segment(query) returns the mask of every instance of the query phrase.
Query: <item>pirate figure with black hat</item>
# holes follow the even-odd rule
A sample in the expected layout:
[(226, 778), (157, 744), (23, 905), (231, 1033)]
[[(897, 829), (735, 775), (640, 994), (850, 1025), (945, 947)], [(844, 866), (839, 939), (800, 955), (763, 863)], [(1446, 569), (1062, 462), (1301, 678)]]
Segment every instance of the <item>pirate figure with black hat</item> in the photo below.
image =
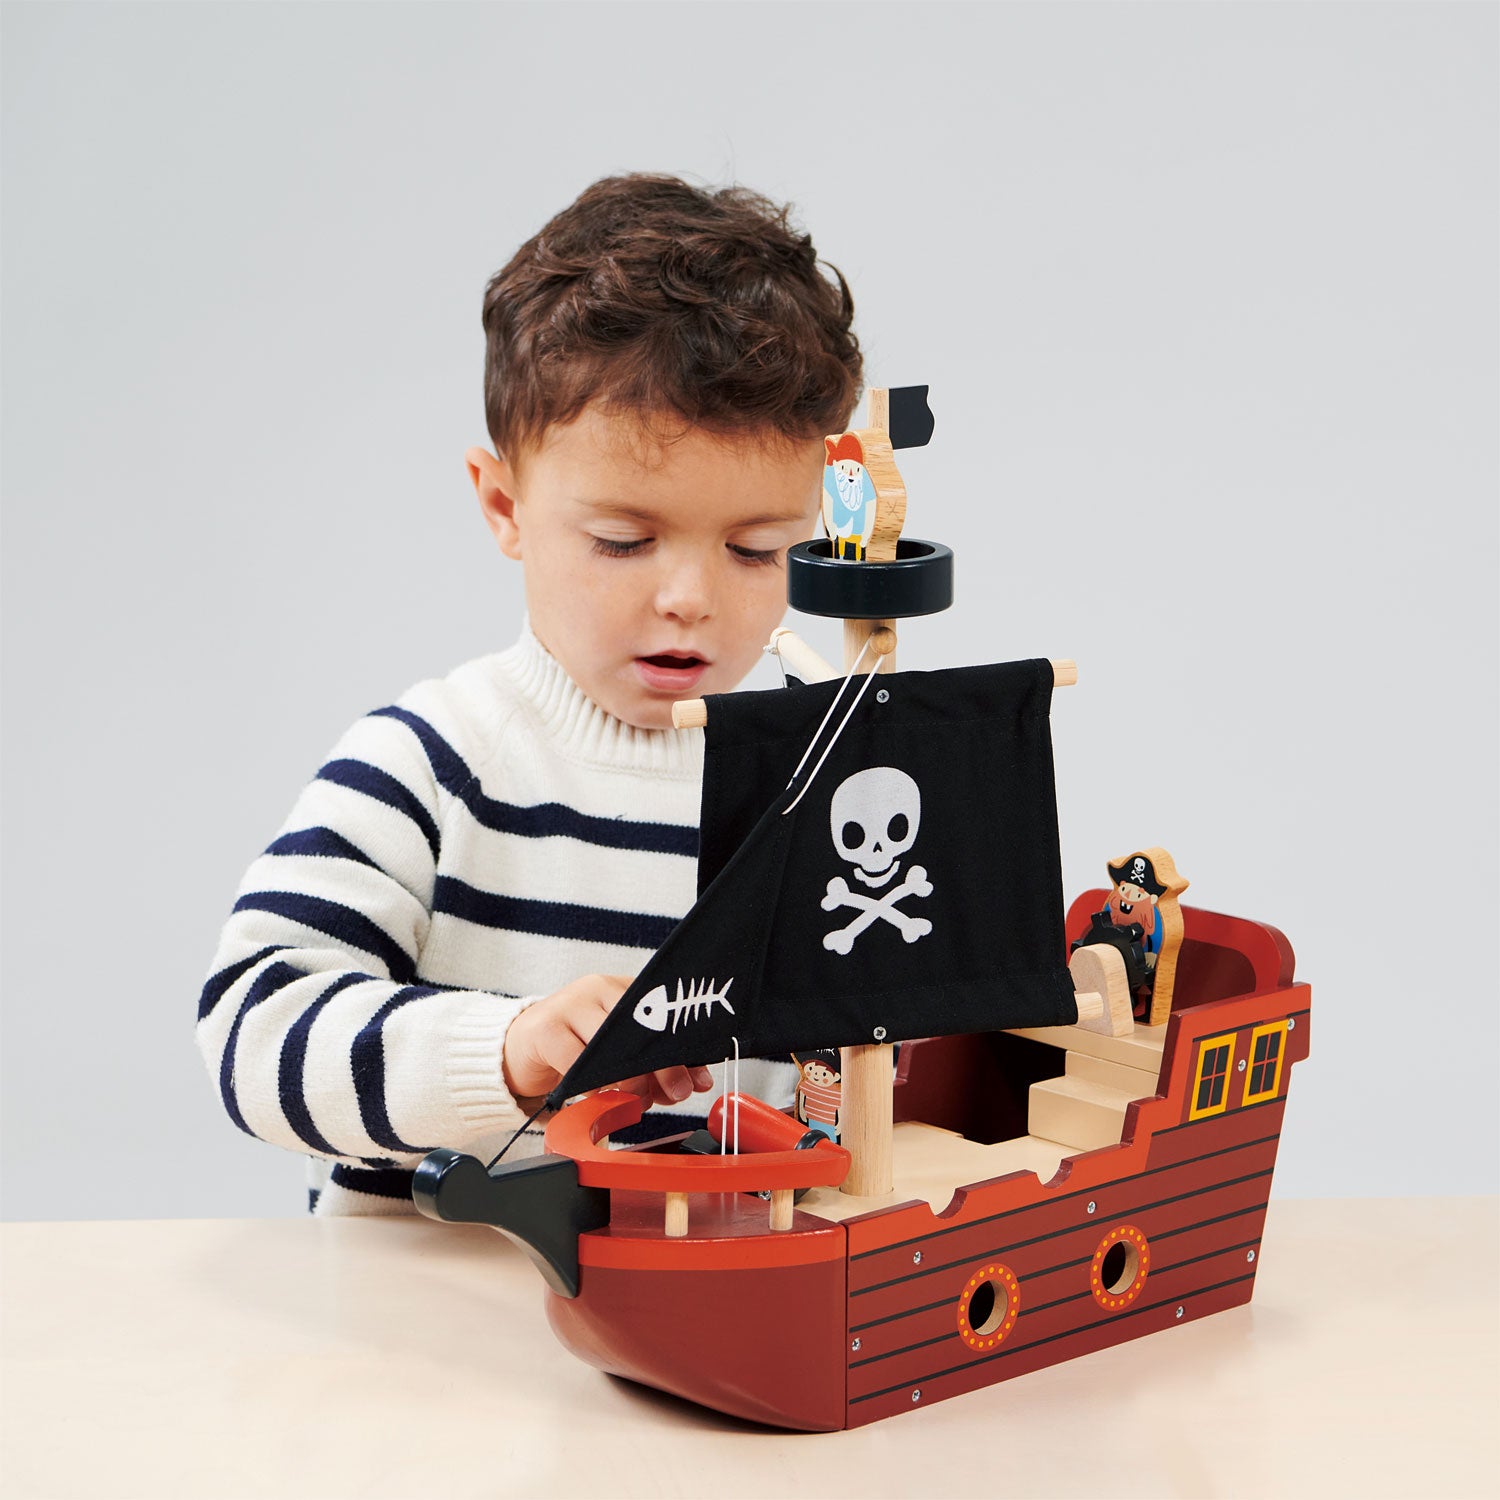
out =
[(1135, 1018), (1142, 1019), (1149, 1011), (1164, 926), (1157, 908), (1158, 898), (1169, 890), (1168, 884), (1159, 879), (1151, 858), (1145, 853), (1138, 852), (1106, 867), (1114, 886), (1104, 908), (1092, 916), (1090, 930), (1072, 945), (1072, 950), (1096, 943), (1115, 947), (1123, 957), (1132, 995)]

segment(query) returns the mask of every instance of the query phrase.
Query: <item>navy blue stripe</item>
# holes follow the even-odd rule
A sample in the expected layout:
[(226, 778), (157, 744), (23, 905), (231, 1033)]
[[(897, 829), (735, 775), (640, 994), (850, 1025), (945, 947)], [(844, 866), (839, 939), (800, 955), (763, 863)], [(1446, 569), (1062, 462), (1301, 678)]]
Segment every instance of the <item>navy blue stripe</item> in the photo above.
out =
[(309, 1032), (318, 1015), (334, 996), (351, 985), (369, 980), (373, 977), (360, 973), (346, 973), (337, 978), (312, 1005), (308, 1007), (289, 1030), (284, 1040), (278, 1063), (278, 1090), (281, 1106), (289, 1125), (302, 1141), (318, 1152), (335, 1155), (339, 1152), (317, 1129), (306, 1103), (305, 1092), (305, 1059)]
[(249, 970), (271, 954), (278, 951), (284, 945), (269, 945), (212, 975), (206, 983), (201, 993), (198, 1009), (198, 1020), (202, 1021), (214, 1009), (218, 1002), (232, 985)]
[(319, 826), (290, 833), (275, 840), (265, 851), (270, 855), (298, 855), (347, 859), (378, 869), (375, 861), (341, 835), (326, 827)]
[(246, 894), (236, 901), (232, 911), (257, 910), (281, 916), (383, 960), (391, 977), (401, 983), (409, 983), (415, 976), (415, 960), (376, 923), (354, 909), (323, 898), (293, 892), (259, 891)]
[(387, 707), (371, 715), (391, 718), (408, 726), (419, 740), (440, 786), (460, 799), (483, 828), (527, 838), (567, 837), (605, 848), (698, 857), (699, 833), (695, 826), (638, 821), (585, 814), (555, 801), (522, 807), (485, 796), (477, 779), (460, 756), (433, 727), (417, 715), (397, 707)]
[(318, 1189), (309, 1187), (308, 1192), (308, 1210), (310, 1214), (315, 1212), (320, 1193)]
[(249, 1011), (282, 986), (304, 976), (301, 971), (284, 962), (277, 961), (268, 965), (256, 978), (250, 987), (232, 1025), (221, 1057), (220, 1080), (221, 1095), (226, 1109), (234, 1123), (247, 1134), (256, 1134), (246, 1122), (238, 1106), (234, 1086), (234, 1075), (238, 1034)]
[(409, 727), (423, 748), (438, 784), (451, 794), (458, 795), (473, 778), (474, 774), (462, 757), (425, 719), (405, 709), (393, 705), (372, 711), (368, 717), (380, 717), (392, 719)]
[(523, 806), (494, 801), (478, 790), (477, 786), (462, 799), (484, 827), (527, 838), (567, 837), (605, 848), (669, 854), (696, 859), (699, 846), (699, 830), (692, 826), (643, 822), (589, 815), (555, 802)]
[(386, 1198), (410, 1200), (413, 1171), (396, 1168), (377, 1170), (350, 1167), (337, 1162), (331, 1170), (331, 1181), (344, 1188)]
[(416, 823), (426, 839), (435, 861), (439, 851), (439, 833), (437, 825), (428, 811), (411, 791), (395, 777), (373, 765), (355, 759), (342, 759), (329, 762), (319, 769), (316, 779), (351, 788), (404, 813)]
[(433, 913), (444, 913), (484, 927), (651, 950), (658, 949), (679, 923), (675, 918), (627, 912), (572, 903), (546, 901), (483, 892), (454, 877), (439, 875), (434, 884)]
[(439, 993), (434, 987), (414, 985), (400, 990), (380, 1008), (355, 1037), (351, 1050), (351, 1065), (359, 1108), (367, 1133), (380, 1147), (401, 1153), (424, 1153), (434, 1147), (407, 1143), (395, 1134), (386, 1108), (383, 1033), (383, 1022), (392, 1012), (410, 1001)]

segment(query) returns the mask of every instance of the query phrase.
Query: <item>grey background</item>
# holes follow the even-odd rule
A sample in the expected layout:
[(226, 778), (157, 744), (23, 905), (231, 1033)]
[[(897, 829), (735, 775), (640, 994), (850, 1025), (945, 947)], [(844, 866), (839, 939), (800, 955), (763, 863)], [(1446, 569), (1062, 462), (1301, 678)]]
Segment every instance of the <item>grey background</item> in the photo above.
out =
[(4, 11), (4, 732), (3, 1213), (10, 1218), (297, 1215), (304, 1206), (302, 1160), (242, 1136), (228, 1123), (192, 1042), (195, 999), (237, 880), (346, 724), (417, 680), (514, 639), (520, 574), (494, 551), (462, 472), (462, 448), (483, 438), (479, 301), (487, 275), (596, 176), (636, 168), (743, 181), (796, 204), (823, 253), (850, 276), (874, 383), (930, 382), (939, 425), (932, 448), (905, 456), (912, 532), (956, 545), (961, 593), (951, 614), (906, 628), (904, 665), (1072, 654), (1083, 675), (1054, 713), (1068, 890), (1099, 883), (1105, 858), (1145, 842), (1172, 848), (1198, 902), (1283, 927), (1314, 990), (1313, 1048), (1290, 1105), (1276, 1190), (1296, 1196), (1486, 1192), (1495, 1188), (1497, 11), (1492, 5), (234, 6), (10, 5)]

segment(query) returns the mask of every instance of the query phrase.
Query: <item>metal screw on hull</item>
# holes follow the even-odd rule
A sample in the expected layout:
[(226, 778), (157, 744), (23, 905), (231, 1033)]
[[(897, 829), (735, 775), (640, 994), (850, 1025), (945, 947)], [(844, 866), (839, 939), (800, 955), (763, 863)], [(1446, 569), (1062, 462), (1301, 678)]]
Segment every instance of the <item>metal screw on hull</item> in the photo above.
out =
[(1092, 1215), (1096, 1212), (1096, 1203), (1093, 1201), (1089, 1201), (1086, 1207), (1087, 1214)]
[(1241, 1059), (1238, 1064), (1237, 1071), (1244, 1072), (1246, 1068), (1247, 1064), (1245, 1059)]
[(1184, 1315), (1184, 1307), (1180, 1305), (1175, 1309), (1175, 1317), (1180, 1320)]
[(851, 1350), (854, 1352), (858, 1352), (862, 1346), (862, 1340), (856, 1336), (851, 1343)]
[(1252, 1263), (1256, 1260), (1256, 1252), (1252, 1249), (1247, 1252), (1246, 1258), (1247, 1262)]
[(913, 1264), (921, 1264), (923, 1257), (922, 1253), (920, 1250), (913, 1253)]
[(1289, 1031), (1295, 1029), (1296, 1023), (1294, 1018), (1287, 1020), (1287, 1030)]
[(913, 1403), (919, 1402), (921, 1398), (921, 1393), (920, 1389), (913, 1389), (911, 1398)]

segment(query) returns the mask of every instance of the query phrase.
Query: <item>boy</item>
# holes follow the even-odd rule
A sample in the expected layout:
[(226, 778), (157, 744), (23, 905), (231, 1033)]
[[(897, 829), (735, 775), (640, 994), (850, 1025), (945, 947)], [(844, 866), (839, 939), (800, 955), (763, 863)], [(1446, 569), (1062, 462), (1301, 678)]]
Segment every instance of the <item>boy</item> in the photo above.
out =
[[(514, 648), (469, 663), (363, 718), (346, 734), (243, 883), (199, 1003), (198, 1040), (231, 1119), (244, 1131), (311, 1156), (310, 1207), (319, 1214), (411, 1212), (410, 1169), (434, 1146), (493, 1151), (532, 1113), (694, 898), (702, 733), (670, 728), (674, 700), (732, 689), (749, 669), (785, 609), (784, 550), (813, 533), (827, 434), (846, 427), (860, 389), (861, 361), (846, 282), (822, 275), (810, 239), (791, 230), (784, 210), (741, 188), (706, 193), (674, 178), (639, 175), (601, 180), (543, 228), (490, 282), (484, 299), (486, 416), (493, 447), (465, 455), (484, 516), (504, 555), (523, 564), (528, 619)], [(651, 1134), (702, 1123), (690, 1097), (716, 1086), (710, 1070), (674, 1068), (624, 1083), (669, 1112)], [(797, 1075), (792, 1063), (744, 1063), (741, 1086), (788, 1106)], [(540, 1149), (538, 1128), (512, 1154)]]

